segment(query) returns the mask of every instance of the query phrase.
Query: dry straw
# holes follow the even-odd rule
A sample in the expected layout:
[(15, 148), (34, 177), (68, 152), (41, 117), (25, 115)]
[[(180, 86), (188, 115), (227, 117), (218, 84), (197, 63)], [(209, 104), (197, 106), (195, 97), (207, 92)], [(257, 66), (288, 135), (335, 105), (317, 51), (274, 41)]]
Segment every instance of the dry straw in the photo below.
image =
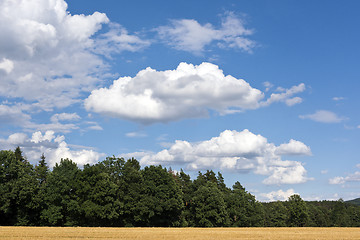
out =
[(98, 240), (107, 239), (124, 239), (169, 240), (173, 239), (184, 240), (205, 240), (212, 239), (231, 240), (235, 239), (248, 240), (257, 240), (261, 239), (276, 240), (316, 240), (331, 240), (360, 239), (360, 228), (96, 228), (74, 227), (0, 227), (0, 240), (14, 240), (25, 239), (29, 240), (36, 239), (59, 239), (63, 240), (70, 239), (94, 239)]

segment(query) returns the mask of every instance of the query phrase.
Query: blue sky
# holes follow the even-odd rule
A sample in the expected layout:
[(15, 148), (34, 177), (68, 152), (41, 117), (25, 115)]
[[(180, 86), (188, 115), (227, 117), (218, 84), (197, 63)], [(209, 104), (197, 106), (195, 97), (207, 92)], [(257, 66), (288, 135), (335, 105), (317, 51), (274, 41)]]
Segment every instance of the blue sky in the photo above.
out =
[(339, 199), (351, 199), (359, 197), (360, 167), (360, 151), (359, 78), (360, 34), (357, 29), (360, 22), (358, 1), (151, 1), (135, 0), (130, 2), (118, 1), (11, 0), (0, 2), (0, 96), (0, 149), (13, 149), (19, 145), (29, 161), (35, 164), (44, 152), (50, 167), (66, 156), (81, 165), (103, 160), (107, 156), (136, 157), (143, 165), (158, 164), (178, 170), (182, 168), (195, 179), (198, 171), (209, 169), (222, 172), (229, 187), (238, 180), (261, 201), (284, 200), (293, 193), (299, 193), (305, 200)]

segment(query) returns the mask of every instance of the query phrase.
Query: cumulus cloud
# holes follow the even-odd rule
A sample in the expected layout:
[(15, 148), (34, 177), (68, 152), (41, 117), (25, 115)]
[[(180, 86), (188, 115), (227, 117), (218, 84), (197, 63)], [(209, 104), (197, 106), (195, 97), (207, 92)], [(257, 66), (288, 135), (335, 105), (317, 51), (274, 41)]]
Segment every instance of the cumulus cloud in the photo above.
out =
[(347, 118), (338, 116), (336, 113), (330, 111), (324, 110), (319, 110), (312, 114), (302, 115), (298, 116), (302, 119), (309, 119), (317, 122), (326, 123), (338, 123), (343, 121)]
[(169, 25), (156, 28), (159, 37), (169, 45), (176, 49), (198, 54), (202, 53), (205, 49), (205, 47), (213, 44), (217, 44), (217, 46), (225, 48), (239, 49), (250, 53), (255, 46), (255, 42), (249, 39), (248, 36), (253, 34), (253, 30), (245, 28), (245, 24), (244, 21), (231, 12), (226, 12), (223, 17), (220, 28), (215, 28), (211, 23), (201, 24), (193, 19), (189, 19), (171, 20)]
[(67, 158), (71, 159), (75, 162), (80, 166), (88, 163), (91, 164), (96, 163), (100, 158), (105, 156), (105, 154), (96, 152), (95, 150), (85, 148), (81, 149), (75, 149), (65, 142), (65, 137), (62, 135), (55, 135), (55, 131), (47, 131), (43, 133), (39, 131), (33, 133), (30, 138), (27, 134), (21, 133), (15, 133), (11, 135), (6, 139), (0, 139), (0, 143), (3, 149), (14, 149), (19, 145), (28, 160), (33, 163), (37, 163), (39, 160), (42, 153), (46, 156), (46, 160), (51, 168), (57, 163), (60, 162), (61, 158)]
[(273, 191), (268, 193), (264, 193), (260, 194), (260, 197), (265, 201), (270, 201), (268, 202), (277, 201), (283, 201), (287, 200), (290, 196), (296, 194), (293, 189), (289, 189), (285, 191), (281, 190), (275, 191)]
[(135, 36), (128, 34), (126, 30), (118, 26), (105, 33), (97, 33), (105, 25), (111, 25), (110, 21), (104, 13), (96, 12), (90, 15), (72, 15), (67, 10), (67, 3), (63, 0), (14, 0), (10, 1), (0, 1), (0, 30), (1, 34), (0, 45), (0, 96), (11, 98), (21, 98), (33, 104), (41, 109), (50, 110), (54, 107), (65, 107), (79, 101), (82, 93), (91, 91), (99, 80), (98, 75), (105, 71), (107, 66), (99, 54), (108, 55), (110, 50), (117, 53), (126, 50), (135, 51), (145, 44), (142, 40)]
[(175, 70), (157, 71), (150, 68), (141, 71), (134, 77), (122, 77), (114, 81), (110, 87), (93, 90), (90, 95), (85, 101), (85, 108), (89, 111), (148, 124), (156, 122), (167, 122), (187, 118), (196, 118), (208, 116), (210, 109), (221, 114), (228, 114), (269, 105), (274, 102), (280, 101), (284, 101), (305, 88), (304, 84), (293, 87), (285, 92), (281, 97), (275, 97), (272, 95), (269, 100), (262, 102), (264, 95), (260, 90), (251, 87), (249, 83), (242, 79), (238, 79), (230, 75), (225, 76), (222, 70), (216, 65), (204, 62), (198, 66), (181, 62)]
[(311, 151), (310, 147), (299, 141), (297, 141), (293, 139), (292, 139), (288, 142), (290, 143), (281, 144), (276, 150), (276, 154), (281, 155), (311, 155)]
[[(273, 143), (269, 143), (266, 138), (260, 135), (256, 135), (247, 130), (241, 132), (226, 130), (217, 137), (214, 137), (209, 140), (198, 142), (191, 142), (178, 140), (166, 149), (156, 153), (144, 152), (143, 155), (136, 153), (141, 157), (140, 161), (142, 165), (159, 164), (168, 165), (185, 164), (187, 169), (196, 170), (200, 170), (218, 168), (231, 171), (237, 171), (243, 173), (251, 172), (262, 175), (267, 176), (262, 183), (269, 184), (292, 184), (305, 182), (310, 179), (306, 176), (306, 171), (302, 163), (295, 161), (282, 160), (280, 155), (276, 153), (277, 148)], [(287, 153), (291, 155), (291, 149), (287, 149)], [(294, 149), (294, 154), (299, 154), (298, 150)], [(127, 155), (131, 156), (132, 152)]]
[(339, 176), (329, 179), (329, 183), (332, 184), (343, 184), (349, 182), (360, 182), (360, 172), (358, 171), (355, 172), (350, 174), (349, 174), (346, 176), (345, 177)]

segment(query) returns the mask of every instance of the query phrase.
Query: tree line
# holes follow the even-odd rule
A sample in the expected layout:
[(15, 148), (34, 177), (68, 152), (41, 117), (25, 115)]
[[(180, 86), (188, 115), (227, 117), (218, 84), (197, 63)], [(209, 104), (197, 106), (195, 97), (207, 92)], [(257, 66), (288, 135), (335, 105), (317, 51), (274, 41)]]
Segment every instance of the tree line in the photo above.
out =
[(50, 170), (46, 163), (44, 154), (40, 158), (38, 163), (34, 166), (27, 161), (18, 146), (14, 151), (8, 150), (0, 150), (0, 225), (41, 226), (91, 226), (114, 227), (279, 227), (292, 226), (296, 227), (313, 226), (323, 227), (334, 226), (360, 227), (360, 206), (350, 205), (340, 200), (336, 201), (306, 202), (298, 195), (291, 195), (287, 201), (279, 202), (261, 203), (238, 182), (230, 188), (225, 185), (223, 176), (220, 172), (216, 174), (210, 170), (203, 173), (199, 172), (197, 178), (193, 180), (183, 170), (177, 172), (158, 166), (148, 166), (141, 168), (139, 162), (134, 158), (126, 160), (122, 158), (108, 157), (104, 160), (93, 165), (86, 164), (81, 169), (71, 159), (63, 159)]

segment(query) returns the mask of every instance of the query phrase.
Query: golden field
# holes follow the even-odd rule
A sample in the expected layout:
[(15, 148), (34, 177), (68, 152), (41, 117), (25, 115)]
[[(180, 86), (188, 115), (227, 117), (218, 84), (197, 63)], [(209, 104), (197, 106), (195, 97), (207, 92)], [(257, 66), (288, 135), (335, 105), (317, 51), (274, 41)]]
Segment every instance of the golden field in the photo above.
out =
[(0, 227), (0, 240), (15, 239), (67, 239), (94, 239), (98, 240), (105, 239), (138, 239), (161, 240), (177, 239), (182, 240), (219, 239), (223, 240), (238, 239), (258, 239), (281, 240), (285, 239), (306, 240), (313, 240), (350, 239), (360, 239), (360, 228), (102, 228), (68, 227)]

